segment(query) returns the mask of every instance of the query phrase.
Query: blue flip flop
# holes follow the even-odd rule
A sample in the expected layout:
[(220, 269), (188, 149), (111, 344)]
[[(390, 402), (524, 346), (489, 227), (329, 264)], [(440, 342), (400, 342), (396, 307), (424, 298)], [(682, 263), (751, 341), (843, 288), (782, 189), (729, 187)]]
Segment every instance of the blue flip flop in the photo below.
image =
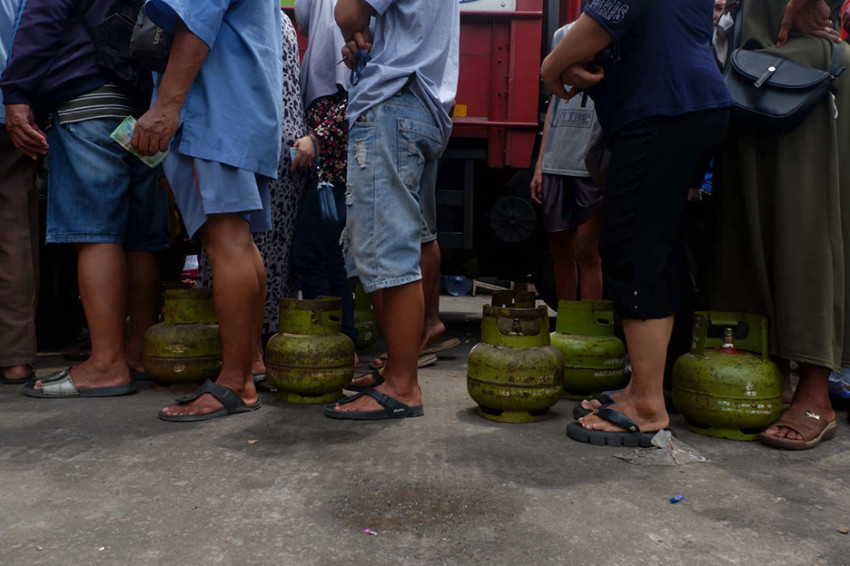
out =
[(627, 430), (623, 432), (602, 431), (587, 429), (577, 422), (569, 423), (566, 429), (567, 436), (577, 441), (601, 446), (652, 447), (651, 441), (658, 431), (645, 432), (641, 431), (637, 424), (624, 414), (609, 407), (602, 407), (592, 412), (597, 416), (617, 426)]
[(411, 406), (400, 402), (370, 387), (353, 396), (340, 401), (339, 404), (351, 403), (365, 394), (373, 398), (384, 408), (372, 411), (335, 411), (336, 404), (327, 405), (324, 409), (325, 416), (336, 419), (345, 420), (375, 420), (394, 419), (423, 416), (424, 412), (422, 405)]

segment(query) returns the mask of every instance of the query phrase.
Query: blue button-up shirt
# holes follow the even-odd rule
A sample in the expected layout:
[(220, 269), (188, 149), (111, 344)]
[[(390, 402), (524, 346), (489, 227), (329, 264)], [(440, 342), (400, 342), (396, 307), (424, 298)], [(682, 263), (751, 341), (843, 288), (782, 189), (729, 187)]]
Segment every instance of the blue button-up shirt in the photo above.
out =
[[(19, 17), (20, 10), (23, 0), (0, 0), (0, 74), (6, 66), (8, 59), (15, 28)], [(0, 123), (5, 124), (5, 108), (2, 95), (0, 91)]]
[(171, 32), (178, 16), (189, 30), (209, 46), (210, 51), (188, 94), (181, 112), (181, 129), (172, 144), (172, 149), (189, 156), (222, 163), (271, 177), (276, 179), (281, 147), (282, 89), (282, 63), (279, 0), (148, 0), (146, 7), (149, 18)]
[(377, 14), (373, 27), (373, 44), (370, 60), (363, 71), (358, 84), (350, 88), (347, 112), (352, 126), (360, 114), (391, 97), (403, 87), (414, 72), (417, 78), (411, 85), (411, 90), (429, 109), (442, 131), (444, 145), (448, 142), (452, 123), (448, 114), (456, 94), (458, 77), (459, 5), (458, 0), (366, 0)]

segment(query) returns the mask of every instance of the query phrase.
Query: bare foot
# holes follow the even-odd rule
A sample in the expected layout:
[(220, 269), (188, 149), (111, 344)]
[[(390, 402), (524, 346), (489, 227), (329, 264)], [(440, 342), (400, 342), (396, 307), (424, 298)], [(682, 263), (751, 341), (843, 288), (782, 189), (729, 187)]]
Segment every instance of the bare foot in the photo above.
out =
[[(130, 371), (126, 364), (123, 360), (109, 365), (102, 365), (90, 357), (88, 360), (72, 368), (70, 372), (74, 384), (77, 389), (86, 389), (98, 387), (108, 387), (126, 385), (131, 382)], [(39, 390), (42, 386), (42, 380), (37, 380), (34, 385), (34, 389)]]
[[(374, 373), (372, 372), (356, 377), (351, 381), (351, 385), (358, 386), (371, 386), (375, 385), (376, 381)], [(383, 367), (379, 370), (375, 370), (381, 372), (381, 376), (382, 374)]]
[[(652, 432), (666, 429), (669, 425), (669, 416), (665, 409), (663, 397), (659, 400), (650, 402), (638, 402), (632, 398), (621, 395), (616, 404), (607, 406), (630, 418), (643, 432)], [(594, 414), (590, 414), (578, 420), (585, 429), (609, 432), (622, 432), (626, 430)]]
[[(406, 392), (398, 391), (392, 388), (388, 381), (374, 388), (378, 391), (404, 404), (411, 406), (422, 405), (421, 391), (416, 386), (412, 391)], [(358, 399), (352, 402), (344, 404), (336, 404), (334, 410), (338, 412), (365, 411), (371, 411), (382, 410), (383, 408), (375, 399), (367, 395), (361, 395)]]
[(426, 321), (421, 340), (420, 349), (424, 349), (439, 339), (444, 333), (446, 329), (444, 323), (438, 319), (434, 321)]
[(0, 373), (4, 379), (19, 381), (28, 378), (32, 375), (33, 369), (32, 365), (28, 364), (20, 364), (22, 365), (10, 366), (0, 368)]
[[(174, 416), (195, 415), (199, 415), (208, 414), (220, 410), (224, 407), (215, 397), (209, 394), (204, 394), (192, 401), (187, 403), (174, 403), (162, 409), (161, 413)], [(258, 399), (257, 393), (252, 379), (249, 379), (238, 386), (232, 382), (224, 383), (222, 378), (218, 378), (217, 383), (236, 393), (246, 404), (251, 405), (257, 403)]]
[[(426, 326), (423, 331), (420, 344), (420, 351), (425, 349), (439, 339), (444, 334), (446, 329), (444, 323), (438, 319), (431, 323), (426, 323)], [(372, 366), (376, 368), (383, 368), (386, 364), (386, 354), (381, 355), (373, 360)]]
[[(599, 408), (603, 405), (598, 399), (589, 399), (580, 401), (580, 406), (584, 409), (592, 412), (593, 411)], [(608, 395), (615, 401), (615, 402), (622, 397), (627, 397), (628, 395), (626, 392), (628, 387), (624, 389)]]

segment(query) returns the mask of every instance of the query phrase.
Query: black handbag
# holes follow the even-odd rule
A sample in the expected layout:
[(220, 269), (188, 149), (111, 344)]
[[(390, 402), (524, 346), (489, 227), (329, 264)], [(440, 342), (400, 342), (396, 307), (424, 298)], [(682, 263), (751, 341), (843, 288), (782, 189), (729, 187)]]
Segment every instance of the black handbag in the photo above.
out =
[[(734, 100), (732, 111), (733, 121), (743, 128), (773, 134), (785, 134), (797, 128), (815, 107), (837, 92), (836, 80), (846, 68), (840, 66), (840, 44), (833, 44), (831, 71), (828, 72), (789, 60), (776, 54), (740, 47), (731, 53), (724, 75), (725, 82)], [(736, 22), (735, 45), (740, 46), (741, 28), (741, 18)], [(739, 6), (739, 16), (743, 12)]]

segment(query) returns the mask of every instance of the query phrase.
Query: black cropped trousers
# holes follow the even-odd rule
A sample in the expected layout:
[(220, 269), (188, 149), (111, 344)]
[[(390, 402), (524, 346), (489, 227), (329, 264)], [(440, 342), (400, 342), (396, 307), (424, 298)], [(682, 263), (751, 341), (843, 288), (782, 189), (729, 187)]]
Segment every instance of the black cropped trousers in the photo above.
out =
[(678, 309), (681, 296), (680, 270), (684, 259), (685, 223), (687, 196), (690, 187), (699, 186), (713, 152), (722, 141), (729, 116), (729, 109), (716, 109), (688, 113), (672, 117), (660, 116), (634, 121), (619, 131), (608, 141), (612, 152), (601, 217), (600, 247), (606, 290), (614, 301), (617, 314), (621, 319), (655, 319), (670, 316)]

